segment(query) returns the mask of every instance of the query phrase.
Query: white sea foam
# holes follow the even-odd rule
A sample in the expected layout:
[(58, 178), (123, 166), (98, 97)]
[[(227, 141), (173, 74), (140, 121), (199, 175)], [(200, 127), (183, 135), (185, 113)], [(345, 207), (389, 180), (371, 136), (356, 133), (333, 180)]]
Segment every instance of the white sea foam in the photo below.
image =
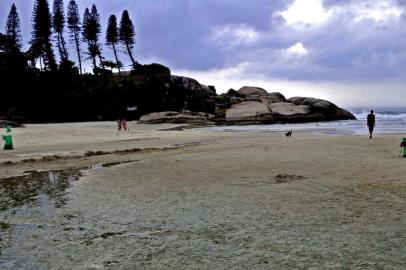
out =
[[(399, 112), (399, 113), (394, 112), (392, 113), (375, 113), (376, 119), (391, 120), (406, 120), (406, 113)], [(360, 113), (354, 113), (354, 116), (359, 120), (366, 120), (369, 113), (368, 111), (364, 111)]]

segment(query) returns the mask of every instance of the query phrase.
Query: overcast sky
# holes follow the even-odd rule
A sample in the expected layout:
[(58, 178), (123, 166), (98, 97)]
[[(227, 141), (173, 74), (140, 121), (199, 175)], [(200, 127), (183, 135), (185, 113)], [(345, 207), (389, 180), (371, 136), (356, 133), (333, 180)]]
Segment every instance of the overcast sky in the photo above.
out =
[[(94, 2), (101, 13), (103, 31), (108, 17), (113, 14), (120, 18), (122, 10), (128, 9), (135, 25), (137, 43), (134, 49), (135, 56), (142, 63), (158, 62), (168, 66), (176, 74), (194, 77), (202, 83), (215, 85), (220, 93), (232, 87), (237, 89), (245, 85), (252, 85), (264, 87), (269, 91), (279, 91), (288, 97), (299, 95), (325, 98), (346, 107), (365, 106), (406, 106), (406, 0), (185, 0), (78, 0), (81, 13)], [(29, 41), (33, 0), (1, 0), (0, 20), (3, 24), (3, 31), (10, 6), (14, 1), (20, 14), (24, 42)], [(108, 58), (112, 58), (110, 50), (105, 47), (103, 52)], [(128, 63), (126, 55), (120, 54), (121, 61)], [(82, 50), (87, 49), (83, 43)], [(75, 58), (72, 50), (71, 57)], [(104, 32), (102, 38), (104, 43)]]

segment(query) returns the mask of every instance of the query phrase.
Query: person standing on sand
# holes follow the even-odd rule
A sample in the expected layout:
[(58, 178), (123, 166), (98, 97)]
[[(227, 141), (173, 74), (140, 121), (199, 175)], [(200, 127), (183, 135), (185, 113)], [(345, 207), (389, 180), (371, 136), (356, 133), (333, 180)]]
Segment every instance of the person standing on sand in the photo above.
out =
[(371, 110), (367, 117), (367, 124), (369, 131), (370, 139), (372, 139), (372, 136), (375, 125), (375, 117), (374, 112), (375, 111)]
[(126, 119), (124, 117), (122, 120), (122, 127), (124, 131), (129, 131), (128, 128), (128, 124)]
[(7, 126), (6, 129), (6, 134), (2, 136), (2, 137), (5, 142), (4, 146), (4, 150), (14, 150), (12, 135), (12, 130), (10, 126)]
[(120, 131), (122, 130), (122, 121), (123, 120), (119, 119), (117, 121), (117, 130)]

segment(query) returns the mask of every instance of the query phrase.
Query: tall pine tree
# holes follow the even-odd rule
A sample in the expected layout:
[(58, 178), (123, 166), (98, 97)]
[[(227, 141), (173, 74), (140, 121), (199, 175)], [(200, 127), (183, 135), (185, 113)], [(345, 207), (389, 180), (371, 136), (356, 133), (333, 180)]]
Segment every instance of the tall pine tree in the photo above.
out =
[(81, 21), (80, 23), (79, 9), (77, 3), (73, 0), (71, 0), (68, 5), (67, 18), (68, 30), (69, 28), (71, 40), (75, 43), (75, 44), (79, 65), (80, 74), (82, 74), (83, 73), (82, 66), (81, 51), (80, 46), (80, 37), (81, 25), (80, 27)]
[(97, 50), (94, 45), (93, 42), (93, 37), (91, 23), (91, 16), (90, 12), (88, 8), (86, 8), (84, 14), (82, 27), (82, 31), (83, 41), (87, 42), (88, 48), (88, 54), (91, 59), (92, 59), (93, 67), (95, 70), (97, 67), (96, 59), (97, 55)]
[(20, 51), (22, 47), (22, 42), (20, 24), (19, 16), (18, 15), (16, 5), (12, 4), (8, 17), (6, 25), (6, 29), (5, 33), (8, 37), (9, 43), (7, 47), (9, 47), (8, 50), (15, 51)]
[(87, 7), (84, 14), (82, 34), (84, 39), (88, 44), (88, 51), (89, 55), (92, 59), (95, 70), (97, 67), (96, 61), (96, 57), (98, 57), (101, 65), (103, 68), (103, 63), (99, 41), (100, 31), (101, 33), (100, 18), (96, 7), (93, 3), (93, 5), (90, 12)]
[(117, 20), (115, 15), (112, 15), (109, 17), (107, 30), (106, 35), (106, 44), (112, 47), (115, 57), (119, 75), (121, 75), (121, 70), (120, 68), (121, 64), (119, 60), (117, 55), (116, 46), (118, 42), (118, 35)]
[(64, 10), (63, 0), (54, 0), (53, 7), (53, 24), (54, 32), (56, 33), (57, 37), (57, 41), (58, 49), (60, 54), (61, 62), (68, 60), (68, 52), (66, 48), (66, 45), (65, 40), (63, 34), (65, 25), (65, 21)]
[(31, 43), (33, 48), (35, 48), (36, 52), (42, 59), (46, 70), (56, 71), (57, 67), (53, 50), (51, 42), (52, 24), (51, 15), (49, 10), (49, 6), (47, 0), (35, 0), (34, 9), (32, 18), (33, 28), (32, 35), (32, 39)]
[(135, 38), (134, 40), (135, 34), (134, 27), (132, 22), (129, 16), (129, 14), (127, 10), (125, 10), (122, 15), (120, 23), (119, 36), (119, 40), (126, 48), (132, 62), (133, 68), (135, 68), (138, 63), (134, 60), (132, 53), (132, 50), (135, 43)]

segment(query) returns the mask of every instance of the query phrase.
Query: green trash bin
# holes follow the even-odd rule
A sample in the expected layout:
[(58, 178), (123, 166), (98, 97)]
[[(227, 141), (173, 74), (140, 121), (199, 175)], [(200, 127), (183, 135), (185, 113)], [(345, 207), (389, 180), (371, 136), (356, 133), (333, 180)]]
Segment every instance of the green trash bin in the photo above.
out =
[(9, 127), (7, 127), (6, 130), (6, 135), (3, 135), (3, 139), (5, 142), (4, 146), (4, 150), (12, 150), (14, 149), (13, 144), (13, 140), (11, 132), (11, 128)]

